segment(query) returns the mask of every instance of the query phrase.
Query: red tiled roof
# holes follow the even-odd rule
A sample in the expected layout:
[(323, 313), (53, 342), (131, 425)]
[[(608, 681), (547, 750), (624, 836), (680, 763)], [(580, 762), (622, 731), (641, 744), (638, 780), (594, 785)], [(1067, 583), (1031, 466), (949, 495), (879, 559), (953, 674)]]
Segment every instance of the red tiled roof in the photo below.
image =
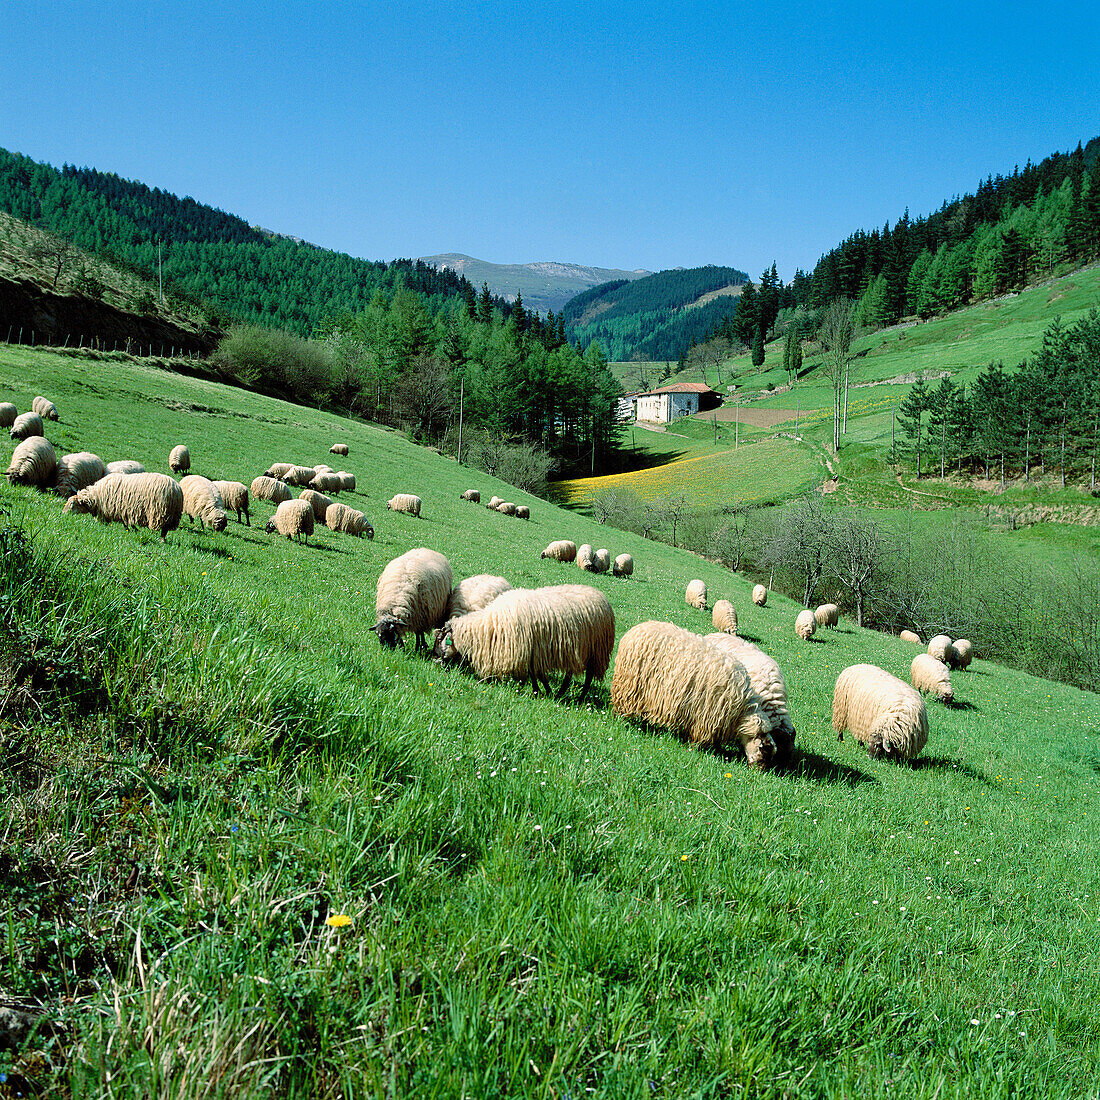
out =
[(668, 393), (694, 393), (703, 394), (715, 392), (707, 385), (703, 383), (678, 383), (648, 391), (644, 394), (640, 394), (637, 396), (644, 396)]

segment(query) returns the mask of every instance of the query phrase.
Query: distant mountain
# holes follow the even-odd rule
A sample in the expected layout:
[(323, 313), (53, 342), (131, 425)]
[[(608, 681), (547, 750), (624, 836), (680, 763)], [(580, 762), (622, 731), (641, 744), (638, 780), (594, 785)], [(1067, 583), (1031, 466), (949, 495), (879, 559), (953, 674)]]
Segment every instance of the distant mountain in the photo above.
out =
[(550, 310), (557, 312), (578, 293), (599, 284), (614, 280), (635, 280), (651, 274), (644, 270), (626, 271), (550, 261), (521, 264), (495, 264), (462, 254), (451, 253), (419, 258), (425, 263), (440, 269), (447, 268), (463, 276), (478, 289), (485, 282), (492, 291), (511, 303), (518, 293), (522, 295), (524, 307), (529, 311), (538, 311), (544, 315)]

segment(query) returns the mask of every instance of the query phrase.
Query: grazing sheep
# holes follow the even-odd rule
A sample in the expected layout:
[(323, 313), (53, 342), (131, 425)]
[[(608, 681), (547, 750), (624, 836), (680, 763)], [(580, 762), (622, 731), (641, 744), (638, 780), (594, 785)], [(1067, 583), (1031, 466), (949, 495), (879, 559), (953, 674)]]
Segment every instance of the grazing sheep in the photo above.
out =
[(614, 613), (606, 596), (598, 590), (584, 585), (562, 585), (533, 589), (511, 589), (503, 593), (483, 609), (449, 621), (436, 634), (434, 651), (446, 661), (466, 661), (480, 679), (497, 678), (529, 679), (536, 694), (540, 685), (550, 694), (549, 673), (559, 671), (565, 673), (557, 694), (560, 699), (571, 685), (573, 676), (585, 672), (585, 681), (578, 700), (583, 701), (593, 680), (604, 679), (614, 644)]
[(347, 444), (339, 443), (335, 443), (330, 448), (330, 453), (346, 457), (349, 453), (349, 448)]
[(913, 759), (928, 741), (928, 720), (924, 702), (920, 694), (908, 684), (878, 667), (868, 664), (858, 664), (847, 668), (838, 677), (834, 692), (832, 726), (841, 738), (845, 729), (865, 745), (871, 757), (901, 761)]
[(611, 686), (612, 709), (621, 716), (639, 718), (687, 737), (693, 746), (720, 749), (742, 748), (750, 765), (769, 767), (776, 755), (776, 745), (771, 733), (771, 722), (761, 707), (761, 700), (752, 687), (747, 669), (731, 652), (671, 623), (650, 621), (633, 626), (620, 640)]
[(326, 527), (335, 532), (349, 534), (360, 538), (365, 534), (369, 540), (373, 540), (375, 532), (362, 512), (337, 502), (331, 502), (326, 510), (324, 520)]
[(319, 493), (339, 493), (342, 487), (342, 479), (333, 471), (318, 471), (308, 484), (309, 488)]
[(184, 495), (181, 487), (174, 479), (161, 473), (146, 472), (137, 474), (110, 474), (70, 497), (63, 508), (66, 513), (96, 515), (102, 523), (121, 522), (126, 528), (137, 526), (160, 532), (163, 541), (168, 531), (178, 528), (184, 507)]
[(839, 607), (833, 603), (827, 603), (821, 605), (815, 610), (814, 614), (816, 621), (819, 626), (835, 627), (839, 622)]
[(595, 552), (593, 548), (590, 544), (582, 544), (577, 550), (575, 561), (577, 566), (583, 570), (590, 572), (595, 572)]
[(419, 517), (421, 509), (421, 498), (411, 494), (397, 494), (387, 502), (387, 509)]
[(115, 473), (124, 474), (133, 474), (145, 472), (144, 466), (140, 463), (134, 460), (117, 460), (106, 464), (106, 472), (109, 474)]
[(345, 471), (338, 471), (335, 476), (339, 479), (340, 483), (339, 491), (343, 491), (354, 492), (356, 488), (356, 479), (354, 475)]
[(250, 526), (250, 501), (249, 490), (243, 483), (236, 481), (217, 480), (212, 483), (222, 499), (223, 505), (227, 512), (231, 510), (235, 512), (239, 524), (243, 514), (245, 525)]
[(814, 612), (807, 609), (800, 612), (797, 616), (795, 622), (795, 632), (798, 637), (804, 640), (808, 640), (815, 634), (817, 627), (817, 621)]
[(0, 404), (0, 428), (10, 428), (13, 424), (18, 414), (17, 406), (9, 402), (4, 402)]
[(181, 479), (180, 486), (184, 493), (184, 512), (192, 523), (196, 518), (200, 523), (200, 529), (207, 525), (217, 532), (224, 531), (229, 520), (222, 506), (222, 499), (213, 482), (206, 478), (198, 475), (187, 475)]
[(57, 462), (56, 491), (64, 500), (81, 489), (96, 482), (102, 477), (106, 476), (107, 470), (101, 458), (90, 452), (76, 452), (61, 457)]
[(750, 682), (760, 699), (761, 709), (771, 722), (771, 732), (776, 748), (775, 764), (787, 764), (792, 757), (796, 733), (789, 712), (787, 690), (782, 673), (777, 662), (757, 646), (742, 638), (724, 633), (715, 633), (704, 636), (707, 642), (730, 652), (740, 661), (749, 676)]
[(973, 658), (972, 645), (970, 641), (965, 639), (959, 639), (952, 643), (955, 649), (957, 662), (955, 667), (961, 670), (965, 670), (969, 665)]
[(530, 507), (526, 505), (517, 505), (515, 514), (516, 518), (524, 519), (529, 521), (530, 517)]
[(57, 421), (59, 419), (57, 409), (53, 402), (41, 396), (36, 396), (32, 401), (31, 408), (33, 412), (37, 413), (45, 420)]
[(752, 600), (755, 605), (762, 607), (766, 605), (768, 592), (766, 587), (760, 583), (754, 586), (752, 596)]
[(601, 574), (608, 572), (611, 567), (611, 559), (609, 551), (603, 547), (595, 551), (594, 558), (594, 573)]
[(905, 629), (901, 631), (899, 636), (900, 640), (916, 644), (921, 644), (921, 639), (918, 633)]
[(189, 451), (188, 447), (184, 445), (178, 445), (171, 449), (169, 460), (169, 464), (170, 468), (173, 473), (184, 473), (190, 469), (191, 463)]
[(511, 516), (515, 516), (517, 507), (514, 502), (504, 501), (497, 506), (496, 510), (502, 514)]
[(496, 510), (499, 504), (504, 503), (504, 499), (494, 495), (486, 505), (487, 508), (491, 510)]
[(314, 467), (315, 474), (328, 473), (334, 473), (333, 468), (325, 464), (319, 464)]
[(707, 610), (707, 590), (706, 585), (702, 580), (696, 579), (689, 582), (685, 594), (685, 600), (687, 604), (701, 610)]
[(730, 635), (736, 635), (738, 627), (737, 613), (731, 602), (722, 598), (715, 603), (712, 614), (712, 620), (715, 630)]
[(300, 543), (303, 535), (307, 538), (314, 533), (315, 525), (313, 508), (308, 501), (297, 499), (280, 502), (274, 514), (265, 524), (265, 533), (277, 533), (283, 535), (288, 539), (293, 538)]
[(480, 502), (480, 494), (479, 490), (473, 489), (468, 489), (461, 494), (461, 499), (469, 502), (478, 503)]
[(294, 464), (290, 463), (276, 462), (270, 466), (263, 476), (279, 480), (284, 480), (287, 473), (294, 468)]
[(334, 502), (331, 498), (312, 488), (308, 488), (299, 493), (299, 499), (308, 501), (313, 509), (316, 522), (324, 523), (327, 510)]
[(317, 472), (315, 467), (292, 465), (285, 473), (282, 478), (289, 486), (296, 487), (301, 487), (308, 486), (315, 477)]
[(933, 637), (928, 644), (927, 653), (945, 664), (950, 668), (957, 667), (957, 653), (948, 635), (940, 634)]
[(612, 571), (614, 576), (629, 576), (633, 574), (634, 565), (632, 555), (623, 553), (617, 556), (613, 562)]
[(931, 694), (945, 704), (953, 703), (953, 691), (950, 679), (950, 671), (947, 665), (926, 653), (921, 653), (915, 656), (911, 664), (911, 683), (917, 690)]
[(577, 547), (574, 542), (567, 540), (558, 540), (550, 543), (539, 556), (544, 559), (549, 558), (562, 562), (570, 563), (575, 561), (577, 556)]
[(253, 500), (265, 500), (277, 505), (292, 498), (291, 488), (282, 481), (265, 475), (261, 475), (252, 480), (250, 487), (250, 495)]
[(499, 595), (513, 588), (505, 578), (486, 574), (481, 574), (467, 578), (454, 587), (450, 595), (444, 619), (449, 620), (481, 610), (494, 600)]
[(380, 576), (376, 591), (376, 625), (372, 628), (382, 645), (393, 648), (402, 643), (405, 634), (411, 632), (416, 635), (416, 649), (424, 648), (426, 633), (442, 625), (453, 582), (451, 566), (445, 556), (427, 548), (415, 548), (389, 562)]
[(46, 488), (52, 483), (56, 473), (57, 463), (56, 453), (52, 444), (41, 435), (29, 437), (18, 444), (14, 450), (7, 473), (10, 483)]
[(24, 440), (37, 436), (44, 436), (44, 424), (41, 416), (35, 412), (27, 412), (16, 417), (12, 424), (10, 431), (10, 437), (14, 440)]

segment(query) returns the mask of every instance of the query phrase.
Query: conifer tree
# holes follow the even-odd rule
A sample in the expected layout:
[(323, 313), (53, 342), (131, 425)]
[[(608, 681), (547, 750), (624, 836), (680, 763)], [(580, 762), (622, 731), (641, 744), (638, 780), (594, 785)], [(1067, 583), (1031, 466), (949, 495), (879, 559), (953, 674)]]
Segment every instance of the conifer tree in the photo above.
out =
[(915, 453), (917, 478), (921, 477), (921, 452), (924, 439), (924, 428), (923, 417), (928, 408), (929, 398), (928, 388), (923, 379), (918, 379), (903, 402), (898, 407), (897, 412), (898, 420)]

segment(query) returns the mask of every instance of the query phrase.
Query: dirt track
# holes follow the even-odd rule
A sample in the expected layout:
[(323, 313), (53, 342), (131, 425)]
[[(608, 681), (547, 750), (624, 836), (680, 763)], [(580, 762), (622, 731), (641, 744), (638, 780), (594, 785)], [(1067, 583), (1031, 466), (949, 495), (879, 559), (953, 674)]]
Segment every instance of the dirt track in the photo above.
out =
[(736, 420), (741, 423), (756, 427), (769, 428), (788, 420), (794, 421), (796, 414), (794, 410), (772, 409), (754, 409), (750, 407), (741, 407), (727, 406), (713, 411), (696, 414), (697, 419), (709, 420), (715, 416), (720, 423), (732, 423)]

